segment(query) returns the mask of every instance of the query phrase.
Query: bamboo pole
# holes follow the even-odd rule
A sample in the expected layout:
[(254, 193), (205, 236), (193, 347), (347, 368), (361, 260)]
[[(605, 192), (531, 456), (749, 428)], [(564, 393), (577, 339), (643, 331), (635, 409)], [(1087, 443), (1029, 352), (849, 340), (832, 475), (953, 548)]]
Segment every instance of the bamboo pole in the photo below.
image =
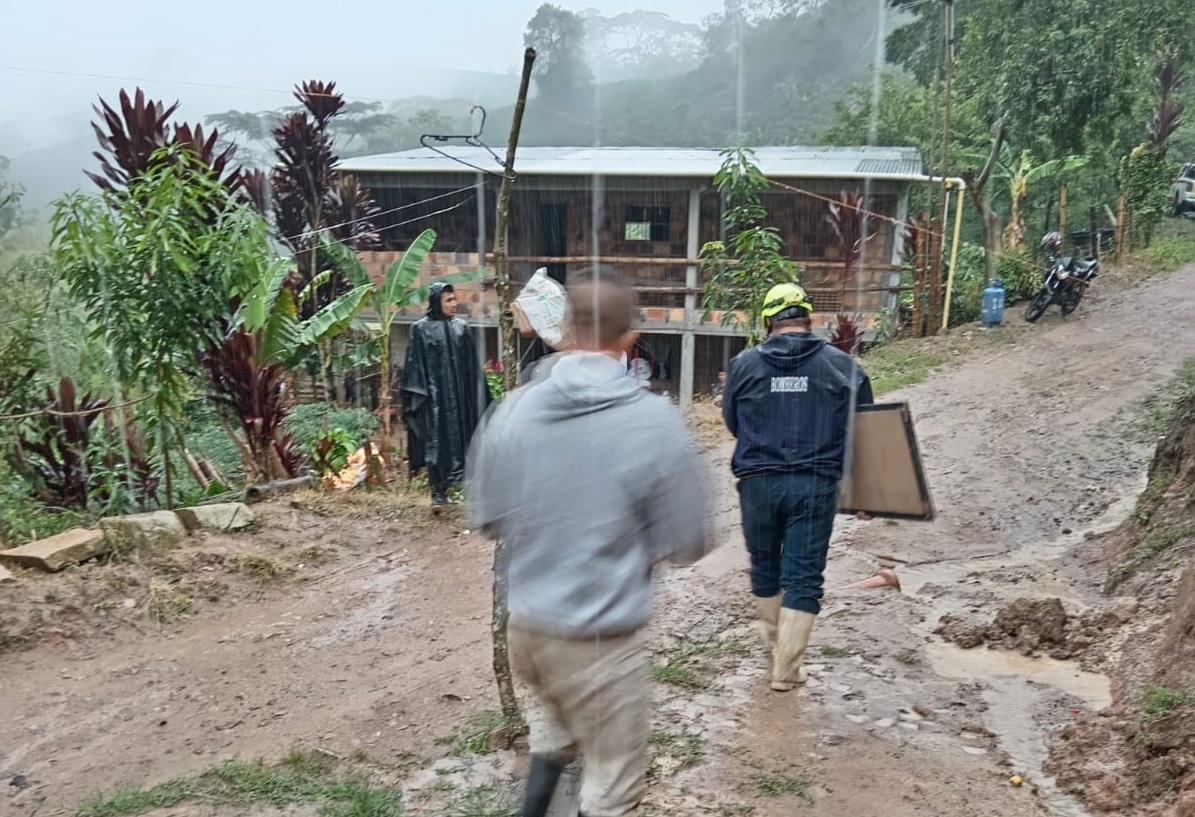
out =
[(953, 229), (951, 252), (943, 314), (942, 329), (946, 330), (949, 324), (951, 304), (960, 237), (963, 212), (963, 205), (966, 191), (964, 186), (960, 185), (956, 202), (956, 208)]

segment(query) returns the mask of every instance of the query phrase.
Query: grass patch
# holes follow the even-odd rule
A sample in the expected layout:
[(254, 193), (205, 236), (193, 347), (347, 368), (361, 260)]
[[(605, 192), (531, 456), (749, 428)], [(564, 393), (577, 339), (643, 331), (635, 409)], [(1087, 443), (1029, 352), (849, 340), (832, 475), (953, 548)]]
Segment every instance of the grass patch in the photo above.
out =
[(1141, 402), (1137, 421), (1132, 429), (1143, 439), (1150, 440), (1162, 435), (1167, 431), (1174, 418), (1180, 404), (1185, 399), (1195, 396), (1195, 357), (1186, 359), (1175, 375), (1165, 386), (1145, 397)]
[(920, 661), (917, 651), (913, 649), (904, 649), (895, 655), (895, 658), (898, 662), (907, 666), (912, 666), (918, 664)]
[(656, 665), (652, 670), (652, 677), (656, 682), (693, 691), (700, 691), (709, 688), (709, 682), (693, 664), (690, 659), (673, 655), (663, 664)]
[(691, 732), (675, 732), (659, 729), (654, 729), (649, 736), (649, 746), (654, 747), (658, 755), (665, 755), (677, 761), (677, 771), (693, 767), (702, 760), (705, 754), (705, 743), (701, 735)]
[(652, 677), (656, 682), (692, 691), (703, 691), (711, 686), (709, 675), (713, 670), (709, 663), (749, 655), (752, 650), (750, 643), (741, 637), (721, 638), (698, 643), (682, 641), (664, 663), (655, 665), (652, 670)]
[(1139, 708), (1140, 717), (1143, 723), (1152, 723), (1183, 709), (1195, 706), (1195, 688), (1189, 688), (1180, 690), (1158, 685), (1148, 687), (1142, 698)]
[(1141, 254), (1141, 259), (1146, 266), (1159, 272), (1168, 273), (1176, 271), (1184, 265), (1195, 262), (1195, 231), (1188, 230), (1182, 233), (1156, 238)]
[(320, 814), (326, 817), (401, 817), (403, 811), (400, 793), (393, 789), (372, 785), (361, 769), (344, 771), (330, 758), (315, 753), (293, 752), (277, 763), (228, 761), (198, 775), (172, 780), (147, 789), (122, 789), (89, 802), (75, 813), (75, 817), (129, 817), (191, 801), (201, 801), (207, 805), (242, 809), (262, 805), (283, 807), (304, 803), (318, 803)]
[(471, 716), (468, 727), (465, 732), (450, 739), (453, 750), (456, 754), (487, 754), (493, 751), (494, 736), (503, 730), (505, 722), (501, 712), (494, 710), (484, 710)]
[(819, 649), (819, 653), (821, 657), (833, 659), (838, 658), (844, 658), (850, 655), (849, 651), (833, 645), (822, 645)]
[(812, 782), (807, 775), (801, 774), (790, 775), (764, 774), (753, 775), (752, 781), (759, 794), (768, 797), (778, 797), (788, 795), (797, 796), (809, 802), (813, 801), (809, 792)]
[(874, 394), (878, 396), (923, 381), (933, 370), (946, 363), (952, 357), (949, 353), (932, 345), (925, 339), (907, 339), (894, 342), (868, 351), (861, 357), (860, 362), (870, 378)]
[(1142, 540), (1141, 547), (1142, 555), (1146, 558), (1155, 556), (1168, 550), (1184, 539), (1195, 535), (1195, 523), (1189, 523), (1155, 526), (1147, 532)]

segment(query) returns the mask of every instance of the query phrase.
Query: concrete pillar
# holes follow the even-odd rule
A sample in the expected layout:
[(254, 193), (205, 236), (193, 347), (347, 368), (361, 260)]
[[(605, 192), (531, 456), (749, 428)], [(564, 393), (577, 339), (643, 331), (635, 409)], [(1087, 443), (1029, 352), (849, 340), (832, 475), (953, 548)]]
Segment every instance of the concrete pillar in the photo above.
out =
[[(896, 210), (894, 217), (898, 223), (893, 228), (892, 254), (890, 263), (899, 268), (904, 259), (904, 226), (908, 218), (910, 193), (910, 188), (908, 184), (904, 184), (898, 196)], [(899, 306), (900, 293), (890, 291), (884, 298), (884, 304), (891, 312), (895, 312)], [(889, 274), (888, 278), (890, 286), (899, 288), (901, 279), (900, 269)]]
[[(684, 329), (682, 334), (679, 397), (680, 406), (685, 409), (691, 404), (694, 393), (695, 347), (695, 330), (698, 320), (697, 303), (698, 269), (697, 265), (689, 265), (686, 270), (686, 292), (684, 300)], [(696, 259), (699, 252), (700, 200), (701, 189), (690, 190), (688, 210), (687, 258)]]

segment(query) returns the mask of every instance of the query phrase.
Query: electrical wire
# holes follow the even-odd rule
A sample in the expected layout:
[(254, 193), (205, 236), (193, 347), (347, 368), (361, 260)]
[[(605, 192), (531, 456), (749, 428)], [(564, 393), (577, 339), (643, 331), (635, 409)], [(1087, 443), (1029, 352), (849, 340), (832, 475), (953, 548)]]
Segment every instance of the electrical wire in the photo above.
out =
[[(380, 217), (423, 205), (435, 201), (465, 192), (474, 191), (474, 187), (470, 185), (445, 193), (371, 214), (335, 224), (320, 227), (318, 231), (328, 231), (354, 225), (362, 222), (371, 221)], [(287, 242), (303, 238), (306, 233), (296, 235), (280, 237), (281, 241)], [(432, 214), (415, 218), (413, 222), (428, 217)], [(453, 210), (458, 205), (454, 205)]]

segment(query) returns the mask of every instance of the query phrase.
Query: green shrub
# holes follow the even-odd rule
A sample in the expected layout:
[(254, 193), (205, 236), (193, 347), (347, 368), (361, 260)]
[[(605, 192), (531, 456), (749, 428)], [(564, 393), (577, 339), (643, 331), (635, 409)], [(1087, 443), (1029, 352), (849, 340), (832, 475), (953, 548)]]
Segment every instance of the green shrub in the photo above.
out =
[(15, 547), (35, 539), (48, 537), (80, 525), (88, 519), (88, 515), (82, 512), (52, 509), (34, 499), (31, 487), (18, 476), (14, 474), (0, 460), (0, 540), (9, 546)]
[(294, 436), (296, 444), (304, 451), (310, 451), (329, 430), (340, 429), (347, 433), (347, 440), (352, 440), (353, 450), (361, 446), (367, 438), (378, 431), (378, 419), (371, 411), (361, 408), (338, 409), (327, 403), (315, 402), (297, 405), (290, 410), (284, 422), (285, 429)]
[(1003, 282), (1007, 304), (1031, 298), (1042, 287), (1043, 277), (1043, 264), (1024, 249), (1005, 252), (997, 259), (996, 274)]
[(194, 454), (210, 461), (225, 479), (234, 485), (242, 481), (243, 477), (240, 453), (236, 445), (214, 415), (209, 414), (193, 422), (185, 437), (189, 450)]
[(979, 320), (982, 304), (982, 292), (986, 285), (984, 273), (984, 251), (982, 247), (974, 244), (965, 243), (960, 245), (957, 258), (951, 300), (950, 325), (955, 326)]

